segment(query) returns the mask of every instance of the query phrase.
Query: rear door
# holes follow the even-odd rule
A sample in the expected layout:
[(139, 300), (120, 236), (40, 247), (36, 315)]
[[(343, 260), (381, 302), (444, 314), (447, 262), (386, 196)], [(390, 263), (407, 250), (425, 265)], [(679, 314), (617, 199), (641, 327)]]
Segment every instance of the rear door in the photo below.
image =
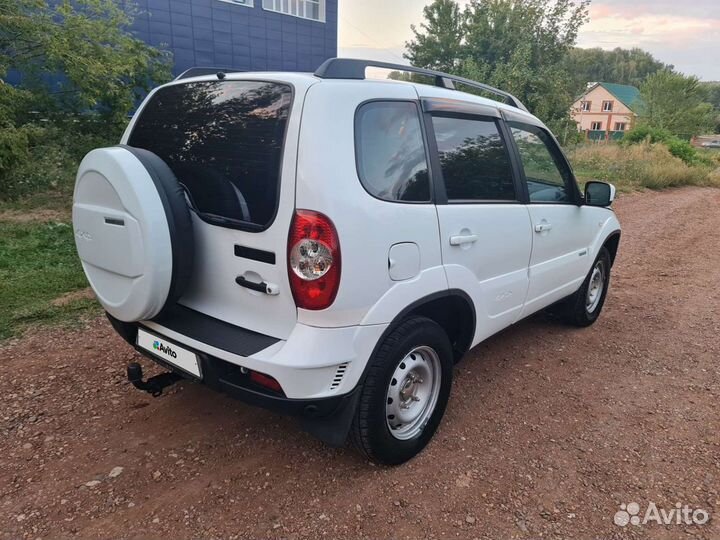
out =
[(597, 227), (591, 214), (580, 205), (580, 196), (574, 176), (567, 161), (552, 135), (542, 126), (532, 121), (520, 117), (508, 119), (508, 125), (522, 169), (524, 187), (527, 191), (528, 209), (532, 225), (533, 248), (529, 268), (529, 288), (523, 316), (533, 313), (575, 292), (581, 284), (589, 267), (589, 246), (596, 233)]
[(195, 248), (194, 274), (191, 285), (179, 303), (194, 310), (237, 326), (282, 339), (287, 337), (296, 323), (297, 313), (289, 285), (286, 267), (286, 243), (294, 208), (295, 168), (300, 117), (304, 96), (312, 80), (298, 77), (292, 82), (259, 79), (233, 80), (228, 79), (184, 82), (161, 88), (149, 98), (128, 131), (127, 144), (152, 151), (167, 163), (185, 189), (193, 220)]
[(521, 201), (517, 174), (514, 170), (503, 126), (497, 110), (490, 107), (468, 104), (452, 108), (445, 101), (436, 108), (430, 100), (424, 104), (429, 111), (426, 116), (431, 142), (436, 145), (437, 167), (441, 192), (437, 196), (443, 261), (450, 287), (465, 291), (472, 297), (476, 310), (477, 328), (473, 345), (515, 322), (521, 313), (528, 286), (528, 265), (531, 249), (530, 221), (526, 207)]

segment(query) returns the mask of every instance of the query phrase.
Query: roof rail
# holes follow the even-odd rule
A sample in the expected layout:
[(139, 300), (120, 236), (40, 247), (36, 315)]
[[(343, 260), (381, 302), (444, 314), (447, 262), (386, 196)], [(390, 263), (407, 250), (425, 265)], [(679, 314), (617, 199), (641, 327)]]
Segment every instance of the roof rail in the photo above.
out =
[(226, 68), (198, 67), (192, 67), (183, 72), (174, 79), (174, 81), (177, 81), (189, 78), (202, 76), (215, 75), (222, 73), (223, 75), (229, 73), (240, 72), (241, 70), (230, 69)]
[(503, 102), (527, 112), (527, 108), (516, 97), (509, 93), (479, 82), (445, 73), (411, 66), (371, 60), (336, 58), (330, 58), (315, 71), (315, 77), (326, 79), (345, 79), (362, 80), (366, 79), (366, 68), (374, 67), (419, 74), (434, 78), (435, 86), (455, 90), (455, 83), (463, 84), (501, 97)]

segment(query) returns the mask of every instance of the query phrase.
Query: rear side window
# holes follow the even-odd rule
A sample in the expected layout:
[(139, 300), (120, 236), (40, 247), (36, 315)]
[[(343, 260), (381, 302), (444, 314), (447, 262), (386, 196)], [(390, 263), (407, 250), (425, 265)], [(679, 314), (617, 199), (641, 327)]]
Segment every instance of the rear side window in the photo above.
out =
[(292, 89), (289, 85), (258, 81), (213, 81), (169, 86), (158, 91), (145, 106), (132, 131), (127, 144), (152, 151), (164, 160), (184, 187), (195, 209), (207, 220), (229, 225), (228, 220), (257, 229), (266, 228), (273, 221), (278, 202), (280, 173), (284, 141), (292, 98)]
[(435, 116), (433, 122), (439, 153), (443, 177), (449, 201), (512, 201), (516, 200), (511, 164), (507, 148), (500, 134), (496, 121), (491, 119), (447, 117)]
[(410, 202), (430, 202), (430, 186), (424, 139), (417, 105), (412, 102), (370, 102), (359, 108), (356, 118), (356, 151), (359, 177), (364, 187), (371, 195), (384, 200)]

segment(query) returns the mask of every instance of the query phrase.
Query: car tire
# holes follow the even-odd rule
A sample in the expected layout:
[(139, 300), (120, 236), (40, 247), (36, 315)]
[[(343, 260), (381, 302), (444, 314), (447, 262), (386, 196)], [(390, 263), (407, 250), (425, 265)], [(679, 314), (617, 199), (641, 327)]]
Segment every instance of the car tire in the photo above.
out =
[(451, 344), (446, 332), (435, 322), (425, 317), (414, 317), (405, 321), (387, 335), (378, 346), (370, 361), (351, 430), (351, 439), (355, 447), (369, 459), (374, 462), (387, 465), (398, 465), (414, 457), (427, 445), (441, 422), (451, 391), (454, 360)]
[(571, 325), (579, 327), (587, 327), (593, 324), (598, 318), (603, 308), (610, 284), (611, 257), (607, 249), (603, 246), (580, 289), (567, 302), (556, 307), (556, 311), (564, 321)]

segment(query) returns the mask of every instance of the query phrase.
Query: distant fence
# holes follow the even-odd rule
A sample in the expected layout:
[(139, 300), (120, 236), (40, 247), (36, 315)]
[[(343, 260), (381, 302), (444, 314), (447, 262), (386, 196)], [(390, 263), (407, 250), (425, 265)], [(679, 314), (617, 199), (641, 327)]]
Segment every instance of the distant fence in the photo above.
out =
[(614, 131), (590, 130), (585, 131), (586, 137), (589, 141), (601, 142), (608, 141), (617, 141), (622, 140), (625, 134), (625, 131)]

